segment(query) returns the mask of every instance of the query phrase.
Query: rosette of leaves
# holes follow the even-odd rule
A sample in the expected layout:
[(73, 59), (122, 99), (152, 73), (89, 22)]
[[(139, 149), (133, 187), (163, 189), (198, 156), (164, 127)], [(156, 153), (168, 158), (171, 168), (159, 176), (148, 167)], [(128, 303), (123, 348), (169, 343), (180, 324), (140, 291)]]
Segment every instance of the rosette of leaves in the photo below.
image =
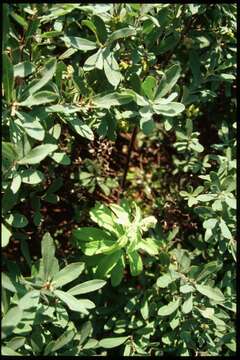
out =
[(151, 255), (158, 254), (158, 245), (151, 238), (143, 239), (143, 233), (155, 226), (157, 221), (154, 216), (150, 216), (143, 218), (139, 207), (133, 202), (133, 211), (129, 202), (123, 199), (120, 205), (112, 204), (108, 206), (98, 203), (90, 212), (90, 216), (91, 220), (98, 224), (101, 228), (91, 227), (82, 227), (73, 231), (73, 240), (87, 256), (99, 255), (98, 262), (95, 275), (101, 278), (111, 274), (111, 282), (113, 286), (119, 285), (123, 277), (124, 269), (127, 263), (130, 265), (130, 271), (133, 276), (139, 275), (144, 267), (139, 252), (141, 250), (145, 251)]
[[(106, 283), (104, 280), (96, 279), (77, 284), (65, 291), (65, 286), (77, 279), (84, 269), (85, 265), (81, 262), (71, 263), (60, 269), (58, 261), (55, 255), (55, 246), (52, 238), (48, 232), (43, 237), (41, 244), (42, 257), (38, 264), (33, 264), (31, 270), (31, 276), (27, 277), (12, 275), (8, 276), (4, 273), (2, 284), (4, 294), (3, 307), (2, 332), (2, 338), (6, 343), (5, 349), (6, 355), (12, 355), (11, 350), (15, 350), (29, 341), (32, 353), (43, 353), (47, 355), (55, 352), (63, 347), (75, 338), (77, 339), (77, 330), (73, 324), (69, 319), (68, 310), (73, 311), (85, 315), (89, 315), (89, 310), (94, 308), (95, 304), (91, 301), (87, 299), (78, 299), (77, 296), (95, 291), (103, 287)], [(54, 327), (61, 328), (63, 333), (57, 340), (48, 336), (44, 324), (49, 323)], [(15, 339), (21, 341), (18, 347), (12, 346)], [(31, 339), (26, 338), (27, 333)], [(46, 335), (46, 341), (43, 341)], [(20, 338), (16, 338), (17, 334)]]
[(188, 118), (186, 122), (185, 129), (177, 130), (176, 133), (176, 141), (173, 146), (177, 149), (178, 152), (183, 153), (183, 152), (191, 154), (191, 152), (198, 153), (200, 153), (204, 151), (204, 147), (199, 143), (199, 139), (198, 138), (200, 134), (199, 132), (195, 131), (193, 131), (193, 125), (192, 120)]
[[(153, 131), (155, 127), (155, 123), (153, 119), (153, 115), (156, 114), (162, 115), (169, 119), (178, 115), (185, 110), (185, 105), (179, 102), (173, 101), (178, 96), (178, 92), (169, 93), (176, 84), (180, 76), (181, 69), (180, 65), (176, 64), (170, 67), (163, 75), (159, 83), (157, 83), (156, 77), (149, 75), (141, 84), (140, 79), (135, 78), (139, 82), (138, 89), (139, 89), (138, 93), (132, 90), (127, 90), (131, 93), (135, 93), (135, 102), (141, 107), (139, 111), (140, 119), (140, 127), (145, 134), (147, 135)], [(169, 94), (167, 98), (165, 96)]]
[(130, 26), (118, 29), (110, 34), (109, 35), (105, 24), (102, 18), (97, 15), (93, 15), (91, 20), (83, 20), (81, 25), (87, 26), (94, 34), (97, 41), (91, 41), (82, 37), (70, 36), (65, 35), (62, 39), (65, 43), (67, 47), (83, 51), (85, 52), (97, 49), (97, 51), (86, 60), (83, 67), (84, 71), (90, 71), (94, 69), (104, 70), (104, 72), (109, 82), (113, 87), (117, 87), (122, 78), (119, 66), (114, 53), (116, 46), (113, 48), (114, 45), (118, 40), (135, 35), (136, 34), (136, 30), (130, 27)]
[(109, 177), (105, 178), (102, 173), (102, 171), (100, 165), (97, 161), (93, 161), (89, 159), (86, 159), (85, 162), (83, 170), (80, 170), (79, 178), (80, 182), (83, 187), (87, 188), (90, 193), (93, 193), (97, 185), (102, 190), (106, 196), (110, 195), (111, 189), (118, 186), (118, 181)]
[[(118, 106), (127, 104), (133, 101), (140, 107), (140, 109), (137, 114), (139, 121), (139, 125), (144, 134), (149, 135), (155, 128), (155, 123), (152, 116), (155, 114), (163, 115), (169, 122), (172, 117), (177, 116), (184, 111), (185, 107), (183, 103), (173, 101), (179, 94), (176, 92), (169, 93), (176, 84), (180, 76), (180, 72), (181, 68), (177, 63), (168, 69), (162, 77), (158, 84), (156, 78), (150, 75), (141, 83), (140, 78), (135, 74), (133, 82), (133, 88), (136, 90), (128, 89), (123, 89), (119, 92), (113, 92), (105, 95), (105, 93), (99, 94), (92, 99), (93, 105), (97, 108), (109, 109), (113, 106)], [(169, 94), (169, 97), (164, 97)]]

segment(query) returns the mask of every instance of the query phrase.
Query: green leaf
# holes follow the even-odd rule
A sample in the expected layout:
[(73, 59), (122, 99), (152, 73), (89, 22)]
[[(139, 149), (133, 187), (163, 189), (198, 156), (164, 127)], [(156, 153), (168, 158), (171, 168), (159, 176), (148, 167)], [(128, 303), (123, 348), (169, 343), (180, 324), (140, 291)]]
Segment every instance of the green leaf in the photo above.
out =
[(4, 338), (8, 335), (11, 334), (15, 327), (18, 325), (22, 318), (23, 314), (23, 312), (19, 306), (15, 306), (10, 309), (2, 319), (2, 338)]
[(28, 223), (26, 216), (16, 212), (10, 215), (9, 218), (6, 218), (6, 221), (12, 226), (16, 228), (21, 228), (25, 227)]
[(82, 22), (82, 26), (83, 25), (87, 26), (96, 36), (97, 33), (96, 27), (95, 25), (92, 21), (88, 20), (82, 20), (81, 24)]
[(2, 235), (1, 246), (4, 247), (8, 245), (10, 238), (12, 235), (11, 231), (2, 223), (1, 226), (1, 233)]
[(74, 310), (72, 311), (80, 312), (87, 315), (89, 313), (87, 309), (92, 308), (96, 307), (95, 306), (92, 302), (89, 301), (89, 304), (85, 303), (83, 300), (79, 300), (70, 294), (66, 292), (64, 292), (60, 290), (54, 290), (54, 294), (62, 301), (67, 305), (69, 309)]
[(55, 257), (55, 246), (52, 238), (50, 234), (51, 233), (46, 233), (43, 237), (43, 238), (41, 242), (41, 250), (43, 262), (44, 280), (48, 281), (50, 278), (51, 280), (54, 275), (53, 273), (53, 260)]
[(82, 51), (86, 51), (93, 50), (98, 47), (96, 43), (80, 37), (68, 36), (63, 36), (65, 37), (61, 38), (65, 43), (67, 47), (72, 47)]
[(194, 290), (194, 287), (188, 284), (180, 286), (180, 289), (179, 289), (181, 293), (185, 294), (190, 292), (194, 292), (195, 288)]
[[(7, 342), (7, 346), (13, 350), (17, 350), (17, 349), (22, 347), (25, 343), (26, 339), (25, 337), (17, 336), (16, 336), (11, 339), (11, 340)], [(20, 354), (17, 353), (18, 357)]]
[(98, 344), (99, 347), (108, 348), (113, 348), (121, 345), (130, 337), (126, 336), (125, 337), (121, 337), (111, 338), (111, 337), (100, 340)]
[[(52, 105), (45, 108), (46, 112), (55, 113), (62, 113), (68, 115), (73, 113), (80, 112), (82, 110), (80, 106), (79, 106), (68, 104), (60, 105), (62, 104), (55, 104), (57, 105)], [(57, 123), (56, 125), (58, 125)]]
[(90, 214), (89, 212), (91, 220), (98, 224), (101, 228), (102, 227), (118, 237), (120, 236), (118, 235), (122, 235), (121, 226), (115, 223), (116, 219), (116, 218), (112, 211), (106, 206), (102, 204), (98, 203), (97, 203), (93, 209), (91, 209)]
[(141, 86), (143, 92), (145, 96), (146, 96), (151, 100), (155, 99), (154, 98), (155, 89), (156, 85), (156, 81), (155, 77), (151, 76), (148, 76), (144, 81)]
[(119, 249), (120, 247), (117, 242), (114, 243), (113, 241), (105, 240), (98, 240), (100, 241), (96, 241), (84, 242), (80, 243), (79, 245), (81, 249), (84, 253), (85, 255), (90, 256), (99, 254), (110, 253)]
[(153, 106), (153, 110), (158, 114), (160, 114), (171, 117), (179, 115), (179, 114), (185, 110), (185, 106), (181, 103), (175, 102), (171, 102), (167, 104), (162, 104), (154, 103)]
[(41, 171), (32, 169), (26, 169), (28, 170), (23, 170), (21, 173), (21, 178), (23, 183), (34, 185), (41, 183), (45, 178), (44, 174)]
[(158, 315), (161, 316), (168, 316), (172, 314), (172, 313), (176, 311), (180, 304), (180, 300), (178, 297), (178, 299), (171, 302), (167, 305), (160, 307), (158, 311)]
[(157, 255), (159, 251), (159, 247), (154, 241), (152, 238), (148, 238), (146, 239), (142, 239), (138, 246), (138, 250), (139, 248), (145, 251), (150, 255), (152, 256)]
[(120, 93), (115, 92), (103, 96), (103, 95), (100, 94), (96, 96), (92, 99), (94, 105), (97, 107), (109, 109), (111, 106), (115, 106), (124, 105), (134, 100), (134, 94)]
[(55, 152), (51, 157), (55, 162), (60, 164), (63, 165), (69, 165), (71, 164), (71, 160), (68, 155), (62, 152)]
[(80, 331), (80, 338), (79, 345), (82, 345), (85, 341), (90, 335), (92, 330), (92, 325), (90, 321), (87, 321), (81, 326)]
[(34, 117), (27, 113), (23, 112), (16, 112), (16, 114), (21, 121), (22, 121), (22, 125), (28, 135), (33, 138), (39, 141), (41, 141), (43, 140), (45, 135), (45, 131), (38, 118), (36, 117)]
[(96, 228), (92, 227), (88, 226), (90, 227), (83, 227), (73, 230), (73, 235), (75, 239), (79, 242), (99, 241), (114, 241), (117, 240), (113, 238), (113, 237), (106, 233), (106, 231)]
[(122, 225), (127, 226), (131, 224), (130, 220), (130, 216), (131, 212), (130, 213), (130, 208), (126, 208), (125, 210), (123, 206), (120, 206), (116, 204), (110, 204), (109, 206), (112, 212), (116, 215), (117, 219), (117, 223)]
[(131, 251), (133, 252), (128, 252), (128, 256), (130, 267), (130, 271), (132, 275), (132, 276), (136, 276), (140, 274), (142, 272), (143, 266), (141, 257), (138, 253), (137, 251)]
[(79, 277), (79, 276), (82, 272), (84, 269), (84, 263), (80, 262), (76, 262), (78, 263), (72, 263), (70, 264), (65, 267), (53, 277), (54, 285), (55, 288), (61, 287)]
[(180, 278), (180, 274), (176, 273), (178, 272), (171, 271), (170, 272), (163, 275), (158, 278), (157, 281), (156, 285), (161, 288), (166, 288), (170, 284), (176, 280)]
[(39, 290), (32, 290), (28, 292), (22, 297), (20, 299), (18, 302), (18, 306), (23, 310), (27, 310), (33, 307), (35, 307), (36, 308), (39, 302), (40, 292)]
[(206, 285), (196, 284), (196, 290), (205, 296), (206, 296), (211, 300), (213, 300), (217, 302), (224, 302), (225, 300), (225, 298), (223, 294), (220, 289), (216, 288), (212, 288), (212, 287)]
[(103, 65), (105, 74), (110, 84), (114, 86), (116, 88), (121, 80), (121, 74), (118, 63), (117, 62), (112, 52), (110, 52), (109, 48), (105, 48), (107, 49), (103, 52)]
[(95, 280), (90, 280), (75, 286), (69, 290), (68, 291), (69, 294), (74, 295), (74, 296), (91, 292), (95, 291), (103, 287), (106, 283), (106, 281), (98, 279), (93, 279)]
[(211, 261), (204, 265), (203, 270), (198, 274), (196, 279), (198, 282), (204, 279), (211, 274), (216, 273), (221, 269), (223, 265), (221, 261)]
[(223, 219), (220, 219), (220, 223), (219, 224), (223, 237), (228, 239), (231, 240), (233, 239), (233, 237), (226, 223)]
[(95, 68), (102, 70), (103, 68), (103, 50), (100, 48), (97, 52), (88, 58), (85, 62), (83, 68), (84, 71), (89, 71), (94, 69)]
[(28, 22), (21, 16), (15, 12), (13, 11), (11, 11), (10, 14), (15, 21), (24, 28), (25, 32), (27, 30), (28, 26)]
[(182, 312), (185, 314), (187, 314), (191, 312), (193, 307), (193, 298), (191, 293), (190, 295), (186, 301), (182, 304)]
[(107, 44), (110, 44), (115, 41), (120, 39), (135, 35), (136, 34), (136, 30), (125, 27), (125, 28), (120, 29), (115, 31), (109, 36), (107, 40)]
[(95, 26), (96, 32), (99, 40), (103, 45), (106, 42), (107, 38), (107, 32), (105, 24), (101, 17), (96, 15), (93, 15), (92, 19)]
[(44, 104), (49, 103), (55, 101), (58, 97), (59, 96), (55, 93), (48, 91), (40, 91), (42, 92), (34, 93), (34, 94), (29, 96), (27, 99), (22, 102), (18, 103), (19, 106), (32, 107), (32, 106)]
[(140, 128), (143, 132), (145, 135), (149, 135), (153, 132), (156, 127), (155, 122), (154, 123), (153, 119), (149, 119), (144, 117), (141, 117), (140, 120)]
[(76, 132), (81, 136), (88, 139), (89, 140), (94, 140), (94, 134), (90, 127), (77, 117), (76, 116), (72, 116), (70, 117), (66, 117), (66, 119)]
[(237, 206), (237, 202), (235, 198), (231, 198), (227, 197), (226, 196), (225, 201), (228, 205), (229, 207), (236, 210)]
[(119, 250), (104, 256), (97, 266), (97, 269), (95, 275), (100, 278), (105, 277), (106, 275), (112, 271), (112, 270), (116, 265), (122, 255), (122, 250)]
[(24, 158), (18, 161), (18, 164), (37, 164), (47, 157), (49, 155), (59, 147), (57, 145), (47, 144), (43, 144), (38, 146), (37, 146), (30, 151)]
[(203, 202), (207, 202), (212, 200), (215, 199), (216, 195), (215, 197), (215, 194), (202, 194), (198, 196), (197, 199), (198, 200)]
[(2, 72), (3, 80), (2, 78), (3, 83), (4, 95), (8, 104), (10, 104), (13, 99), (13, 90), (14, 82), (13, 67), (8, 55), (7, 54), (6, 52), (3, 52), (2, 56), (3, 66), (3, 74)]
[(28, 95), (32, 95), (34, 94), (49, 82), (53, 77), (56, 71), (57, 63), (55, 59), (51, 59), (46, 62), (43, 70), (41, 74), (43, 76), (39, 79), (35, 80), (30, 83), (23, 95), (25, 95), (27, 92)]
[(203, 227), (206, 229), (213, 229), (216, 225), (218, 222), (218, 220), (214, 218), (210, 218), (210, 219), (204, 221), (203, 223)]
[(7, 173), (13, 166), (16, 159), (17, 161), (18, 155), (18, 154), (16, 146), (14, 144), (7, 142), (2, 142), (2, 169), (3, 173)]
[(29, 61), (25, 61), (20, 63), (19, 63), (13, 66), (14, 73), (14, 77), (18, 77), (16, 76), (23, 78), (33, 73), (34, 72), (36, 67), (30, 62)]
[(3, 288), (8, 290), (14, 293), (18, 291), (17, 290), (11, 279), (10, 279), (8, 275), (2, 272), (2, 286)]
[(125, 263), (124, 262), (124, 257), (122, 256), (118, 261), (116, 265), (113, 269), (111, 273), (111, 283), (113, 287), (114, 287), (118, 286), (121, 282), (124, 274)]
[(57, 340), (49, 342), (46, 346), (45, 350), (44, 351), (44, 355), (49, 355), (47, 354), (53, 353), (68, 344), (72, 340), (75, 335), (75, 330), (70, 329), (66, 331), (57, 339)]
[(193, 139), (191, 143), (190, 141), (189, 147), (193, 150), (199, 153), (203, 152), (204, 151), (204, 147), (197, 141), (194, 142)]
[(168, 94), (173, 87), (177, 82), (180, 76), (181, 70), (181, 69), (180, 65), (176, 64), (175, 64), (168, 69), (163, 76), (160, 82), (157, 90), (156, 93), (155, 99), (158, 99), (163, 97)]
[(2, 347), (1, 351), (2, 355), (7, 356), (22, 356), (22, 355), (14, 350), (7, 346), (2, 346)]

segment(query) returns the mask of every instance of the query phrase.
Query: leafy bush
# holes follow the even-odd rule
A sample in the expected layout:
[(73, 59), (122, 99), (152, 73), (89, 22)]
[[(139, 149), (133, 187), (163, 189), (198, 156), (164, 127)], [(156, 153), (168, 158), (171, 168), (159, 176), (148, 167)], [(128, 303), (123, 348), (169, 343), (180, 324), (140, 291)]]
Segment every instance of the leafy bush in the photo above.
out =
[(3, 259), (2, 288), (2, 355), (53, 356), (143, 356), (231, 356), (236, 352), (235, 329), (236, 307), (236, 29), (236, 4), (8, 4), (3, 5), (2, 80), (2, 237)]

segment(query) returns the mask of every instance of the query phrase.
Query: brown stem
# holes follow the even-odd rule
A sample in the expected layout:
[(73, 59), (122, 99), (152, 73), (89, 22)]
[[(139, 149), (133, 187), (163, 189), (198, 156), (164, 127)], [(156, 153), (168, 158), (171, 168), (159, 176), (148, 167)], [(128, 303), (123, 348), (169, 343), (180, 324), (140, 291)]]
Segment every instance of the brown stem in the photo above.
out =
[(131, 154), (133, 147), (134, 142), (136, 138), (137, 132), (137, 126), (135, 126), (132, 133), (130, 142), (128, 150), (127, 159), (125, 166), (124, 172), (121, 184), (121, 192), (122, 194), (125, 188), (126, 178), (129, 166), (130, 158), (131, 158)]

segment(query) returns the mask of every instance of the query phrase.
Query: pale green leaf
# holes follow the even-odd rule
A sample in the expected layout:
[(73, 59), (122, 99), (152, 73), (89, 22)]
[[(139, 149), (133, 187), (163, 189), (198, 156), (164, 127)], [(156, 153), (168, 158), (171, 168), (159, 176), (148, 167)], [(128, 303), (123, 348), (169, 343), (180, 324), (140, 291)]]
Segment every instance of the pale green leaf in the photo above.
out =
[(84, 306), (87, 304), (83, 304), (82, 300), (79, 300), (70, 294), (66, 292), (64, 292), (60, 290), (54, 290), (54, 294), (62, 301), (68, 306), (68, 308), (72, 310), (73, 311), (80, 312), (84, 314), (88, 314), (88, 310), (86, 309), (89, 307)]
[(23, 312), (19, 306), (14, 306), (16, 307), (13, 307), (6, 313), (2, 319), (2, 338), (4, 338), (9, 334), (11, 333), (21, 320), (23, 315)]
[(1, 246), (4, 247), (8, 245), (10, 238), (12, 235), (11, 231), (2, 223), (1, 226), (1, 231), (2, 237)]
[(99, 49), (96, 53), (90, 56), (85, 62), (83, 68), (84, 71), (89, 71), (94, 69), (95, 68), (102, 70), (103, 68), (103, 53), (102, 49)]
[(2, 57), (3, 66), (2, 73), (2, 79), (3, 83), (4, 95), (8, 104), (12, 101), (13, 97), (14, 76), (13, 70), (13, 66), (6, 52), (3, 52)]
[(122, 255), (121, 257), (118, 261), (116, 265), (111, 272), (111, 285), (114, 287), (118, 286), (121, 282), (124, 275), (124, 271), (125, 265), (124, 258)]
[(45, 178), (44, 174), (41, 171), (32, 169), (28, 169), (21, 172), (21, 178), (23, 183), (34, 185), (41, 183)]
[(111, 44), (114, 41), (131, 36), (135, 35), (136, 34), (136, 30), (125, 27), (125, 28), (120, 29), (115, 31), (109, 36), (107, 40), (107, 44)]
[(75, 287), (72, 288), (67, 292), (74, 296), (91, 292), (95, 291), (103, 287), (106, 283), (106, 281), (99, 279), (93, 279), (95, 280), (90, 280), (75, 286)]
[(112, 271), (112, 270), (116, 265), (122, 255), (122, 250), (118, 250), (108, 255), (106, 255), (102, 258), (97, 267), (96, 273), (95, 275), (100, 278), (104, 277), (109, 273)]
[(48, 91), (40, 91), (42, 92), (35, 93), (31, 95), (25, 100), (22, 102), (18, 103), (19, 106), (31, 107), (36, 105), (40, 105), (55, 101), (58, 97), (59, 96), (55, 93)]
[(100, 340), (98, 344), (100, 347), (107, 348), (113, 348), (122, 345), (128, 338), (128, 336), (124, 336), (126, 337), (119, 337), (113, 338), (109, 337), (105, 339)]
[(221, 231), (222, 234), (224, 238), (226, 238), (230, 240), (232, 240), (233, 237), (226, 223), (223, 219), (221, 219), (219, 224)]
[(18, 164), (37, 164), (47, 157), (49, 155), (59, 147), (57, 145), (47, 144), (43, 144), (38, 146), (37, 146), (30, 151), (24, 158), (18, 161)]
[(216, 288), (213, 288), (207, 285), (196, 284), (196, 290), (202, 294), (202, 295), (206, 296), (211, 300), (213, 300), (217, 302), (224, 302), (225, 300), (225, 298), (223, 294), (220, 289)]
[(29, 85), (24, 93), (25, 94), (26, 93), (30, 95), (32, 95), (35, 93), (48, 83), (53, 77), (56, 71), (57, 63), (55, 59), (51, 59), (46, 62), (42, 71), (41, 74), (42, 75), (40, 79), (35, 80), (31, 83)]
[(121, 80), (121, 74), (118, 63), (117, 62), (112, 52), (107, 48), (103, 53), (103, 61), (104, 71), (109, 83), (115, 87), (117, 87), (119, 83)]
[(51, 157), (55, 162), (60, 164), (63, 165), (69, 165), (71, 164), (71, 160), (68, 155), (62, 152), (55, 152)]
[(87, 51), (95, 49), (97, 47), (96, 43), (80, 37), (69, 36), (65, 36), (61, 39), (65, 42), (66, 46), (75, 48), (82, 51)]
[(131, 251), (133, 252), (128, 252), (128, 256), (130, 267), (130, 269), (132, 276), (136, 276), (140, 274), (143, 268), (142, 260), (140, 255), (139, 255), (137, 251)]
[(84, 263), (80, 262), (76, 262), (78, 263), (72, 263), (66, 266), (59, 272), (53, 277), (54, 287), (56, 288), (61, 287), (70, 282), (74, 280), (79, 277), (79, 276), (82, 272), (84, 268)]
[(130, 94), (124, 93), (119, 93), (115, 92), (105, 95), (100, 95), (102, 94), (95, 96), (92, 100), (94, 105), (97, 107), (109, 109), (112, 106), (117, 106), (126, 104), (134, 100), (134, 95), (129, 93)]
[(24, 62), (19, 63), (13, 66), (14, 72), (14, 77), (18, 77), (16, 76), (23, 78), (31, 74), (35, 71), (35, 67), (32, 63), (28, 61), (24, 61)]
[(181, 68), (178, 64), (174, 64), (176, 65), (173, 65), (166, 71), (161, 80), (157, 89), (155, 99), (158, 99), (163, 97), (169, 93), (169, 92), (176, 83), (180, 76)]
[(167, 305), (160, 307), (158, 311), (158, 315), (161, 316), (167, 316), (171, 315), (174, 311), (176, 311), (180, 304), (180, 300), (178, 297), (178, 299), (171, 302)]
[(43, 237), (41, 244), (41, 250), (43, 262), (44, 280), (48, 281), (49, 279), (53, 277), (53, 260), (55, 257), (55, 247), (54, 242), (50, 234), (48, 233), (46, 233)]
[(185, 301), (182, 305), (182, 310), (184, 314), (187, 314), (191, 312), (193, 307), (193, 298), (191, 293), (187, 300), (185, 300)]
[(154, 103), (153, 106), (153, 110), (158, 114), (160, 114), (171, 117), (179, 115), (179, 114), (185, 110), (185, 106), (181, 103), (175, 102), (171, 102), (167, 104), (162, 104)]

